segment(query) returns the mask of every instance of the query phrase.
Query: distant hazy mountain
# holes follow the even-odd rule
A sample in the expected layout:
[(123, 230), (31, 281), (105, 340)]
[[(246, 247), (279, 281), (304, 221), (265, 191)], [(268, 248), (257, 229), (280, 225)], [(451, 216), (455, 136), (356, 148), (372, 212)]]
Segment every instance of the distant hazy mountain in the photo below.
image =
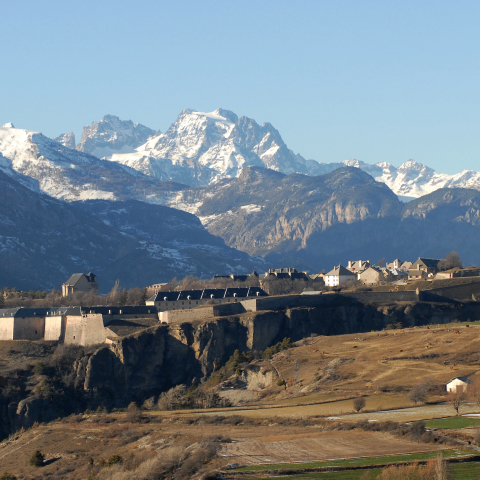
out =
[(263, 259), (253, 257), (225, 246), (223, 240), (208, 233), (195, 216), (175, 209), (133, 201), (124, 202), (94, 201), (66, 203), (26, 188), (10, 176), (0, 171), (0, 265), (0, 286), (8, 285), (27, 290), (32, 289), (60, 288), (62, 283), (73, 273), (91, 271), (97, 274), (101, 291), (105, 292), (111, 289), (117, 278), (124, 287), (142, 286), (192, 274), (209, 278), (219, 272), (250, 272), (254, 269), (265, 270), (269, 266)]
[(164, 203), (165, 195), (185, 187), (171, 182), (163, 182), (151, 177), (146, 176), (134, 169), (98, 158), (80, 151), (65, 147), (62, 143), (52, 140), (37, 132), (14, 128), (10, 123), (0, 127), (0, 169), (34, 190), (40, 190), (53, 197), (71, 201), (94, 199), (123, 200), (136, 199), (154, 203)]
[(89, 126), (84, 126), (82, 137), (80, 142), (76, 147), (77, 150), (93, 155), (99, 158), (117, 153), (127, 153), (134, 152), (136, 148), (145, 143), (151, 135), (160, 133), (141, 124), (130, 121), (122, 121), (117, 116), (111, 115), (105, 115), (98, 123), (94, 122)]

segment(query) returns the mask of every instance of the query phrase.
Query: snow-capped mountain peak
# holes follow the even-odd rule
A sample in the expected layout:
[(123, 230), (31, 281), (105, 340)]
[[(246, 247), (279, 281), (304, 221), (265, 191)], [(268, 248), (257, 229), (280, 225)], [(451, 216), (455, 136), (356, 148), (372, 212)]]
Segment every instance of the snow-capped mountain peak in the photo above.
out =
[(202, 112), (191, 109), (183, 110), (177, 119), (165, 133), (150, 139), (132, 153), (113, 155), (108, 159), (134, 168), (148, 175), (163, 179), (170, 179), (192, 185), (206, 185), (214, 182), (221, 178), (238, 177), (242, 169), (248, 166), (264, 166), (285, 173), (299, 172), (309, 174), (318, 174), (323, 173), (322, 167), (315, 161), (308, 161), (288, 149), (277, 130), (269, 123), (258, 125), (254, 120), (247, 117), (238, 117), (234, 112), (220, 108), (212, 112)]
[(3, 127), (8, 128), (15, 128), (12, 122), (7, 122), (9, 123), (5, 123), (3, 126)]
[(130, 120), (124, 121), (115, 115), (107, 114), (98, 122), (94, 122), (89, 126), (84, 127), (80, 143), (76, 147), (77, 150), (93, 155), (100, 158), (117, 153), (129, 153), (134, 152), (136, 148), (143, 144), (151, 137), (159, 133), (139, 123), (134, 123)]

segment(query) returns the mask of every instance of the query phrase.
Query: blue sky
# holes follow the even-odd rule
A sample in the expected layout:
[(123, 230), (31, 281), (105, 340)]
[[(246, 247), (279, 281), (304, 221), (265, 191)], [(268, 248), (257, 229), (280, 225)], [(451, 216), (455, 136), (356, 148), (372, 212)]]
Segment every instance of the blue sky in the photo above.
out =
[(260, 123), (269, 121), (278, 129), (288, 146), (305, 157), (328, 163), (353, 158), (372, 163), (387, 161), (397, 166), (411, 158), (448, 174), (464, 169), (480, 170), (480, 142), (479, 35), (480, 2), (415, 1), (240, 1), (75, 1), (21, 1), (2, 2), (0, 110), (0, 124), (11, 121), (18, 127), (42, 131), (47, 137), (74, 130), (78, 142), (82, 127), (109, 113), (165, 131), (184, 108), (208, 111), (221, 107), (254, 118)]

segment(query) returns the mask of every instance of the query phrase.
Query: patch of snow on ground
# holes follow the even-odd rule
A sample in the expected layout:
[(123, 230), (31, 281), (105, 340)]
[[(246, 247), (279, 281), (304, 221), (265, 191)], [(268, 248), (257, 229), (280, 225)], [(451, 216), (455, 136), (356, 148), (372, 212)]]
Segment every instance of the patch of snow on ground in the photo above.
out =
[(254, 204), (248, 204), (250, 205), (245, 205), (240, 207), (240, 209), (242, 209), (246, 211), (248, 213), (258, 212), (262, 210), (262, 207)]

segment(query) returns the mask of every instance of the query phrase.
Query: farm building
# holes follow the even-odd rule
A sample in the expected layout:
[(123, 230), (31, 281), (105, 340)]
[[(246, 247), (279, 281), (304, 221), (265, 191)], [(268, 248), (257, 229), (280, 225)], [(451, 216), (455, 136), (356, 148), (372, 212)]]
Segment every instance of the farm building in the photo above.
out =
[(446, 384), (446, 388), (447, 392), (453, 392), (451, 393), (462, 392), (460, 391), (466, 392), (468, 385), (473, 383), (473, 382), (465, 377), (455, 377)]

